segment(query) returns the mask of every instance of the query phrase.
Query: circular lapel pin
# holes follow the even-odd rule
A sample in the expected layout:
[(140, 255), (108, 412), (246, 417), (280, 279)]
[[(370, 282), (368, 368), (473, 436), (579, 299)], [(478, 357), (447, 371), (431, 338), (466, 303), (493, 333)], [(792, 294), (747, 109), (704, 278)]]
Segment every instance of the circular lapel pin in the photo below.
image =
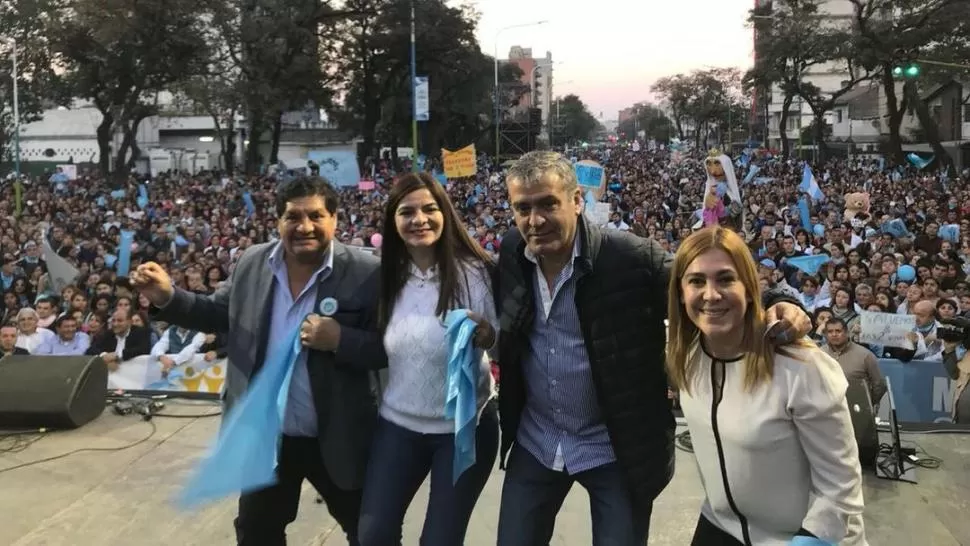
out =
[(322, 300), (319, 305), (319, 309), (322, 315), (327, 316), (333, 316), (337, 312), (338, 308), (338, 304), (337, 300), (331, 297), (327, 297)]

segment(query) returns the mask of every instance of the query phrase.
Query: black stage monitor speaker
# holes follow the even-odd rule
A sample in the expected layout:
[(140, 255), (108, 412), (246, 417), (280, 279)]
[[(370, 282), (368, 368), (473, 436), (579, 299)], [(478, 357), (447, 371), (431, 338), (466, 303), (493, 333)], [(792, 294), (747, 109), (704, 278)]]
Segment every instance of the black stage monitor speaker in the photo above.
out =
[(876, 414), (871, 399), (869, 387), (866, 381), (854, 381), (849, 384), (846, 395), (859, 452), (860, 463), (863, 468), (874, 468), (879, 454), (879, 443), (878, 432), (875, 418)]
[(0, 429), (46, 428), (61, 429), (77, 428), (100, 416), (106, 406), (107, 368), (101, 357), (81, 356), (50, 356), (8, 355), (0, 360)]

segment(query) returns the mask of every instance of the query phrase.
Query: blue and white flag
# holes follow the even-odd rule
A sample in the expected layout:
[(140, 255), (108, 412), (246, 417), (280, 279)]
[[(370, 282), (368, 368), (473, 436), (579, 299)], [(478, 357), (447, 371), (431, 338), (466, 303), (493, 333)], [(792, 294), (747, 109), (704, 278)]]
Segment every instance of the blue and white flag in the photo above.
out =
[(254, 215), (256, 211), (256, 207), (249, 191), (243, 193), (242, 197), (244, 202), (245, 207), (249, 216)]
[(812, 231), (813, 227), (811, 221), (810, 207), (807, 199), (803, 196), (799, 199), (798, 206), (799, 215), (803, 228), (807, 231)]
[(116, 272), (119, 277), (127, 277), (130, 269), (131, 253), (134, 240), (135, 232), (128, 230), (122, 230), (120, 234), (120, 240), (118, 250), (118, 257), (116, 263)]
[(957, 224), (945, 224), (940, 227), (938, 231), (938, 237), (944, 240), (949, 241), (952, 243), (959, 243), (960, 237), (960, 226)]
[(830, 261), (830, 257), (825, 254), (818, 254), (820, 255), (801, 256), (789, 258), (786, 259), (785, 263), (800, 270), (809, 275), (816, 275), (821, 267), (821, 266)]
[(810, 198), (814, 201), (823, 201), (825, 198), (824, 194), (820, 188), (810, 166), (806, 163), (804, 167), (802, 181), (799, 187), (800, 191), (809, 195)]
[(896, 238), (907, 238), (912, 236), (903, 220), (897, 218), (884, 223), (881, 227), (881, 232), (889, 234)]
[(148, 205), (149, 201), (149, 195), (147, 187), (144, 183), (138, 185), (138, 197), (136, 198), (136, 202), (140, 209), (144, 209)]
[(907, 158), (911, 164), (920, 170), (924, 169), (935, 158), (931, 157), (930, 159), (924, 159), (918, 155), (914, 153), (907, 154)]
[(754, 178), (758, 173), (762, 169), (757, 165), (752, 165), (749, 170), (747, 174), (743, 180), (743, 184), (747, 184), (751, 183)]

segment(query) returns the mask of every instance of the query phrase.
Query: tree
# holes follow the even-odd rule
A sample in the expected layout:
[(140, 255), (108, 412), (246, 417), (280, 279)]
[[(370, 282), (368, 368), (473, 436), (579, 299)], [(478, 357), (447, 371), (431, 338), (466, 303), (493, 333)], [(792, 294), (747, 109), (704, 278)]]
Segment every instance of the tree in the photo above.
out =
[[(363, 13), (342, 23), (339, 42), (340, 56), (336, 71), (344, 75), (342, 90), (346, 93), (343, 108), (339, 116), (341, 126), (362, 135), (361, 155), (363, 160), (376, 157), (379, 140), (383, 140), (395, 153), (399, 142), (409, 142), (411, 129), (410, 36), (411, 1), (403, 0), (349, 0), (347, 6)], [(417, 74), (429, 78), (430, 119), (420, 126), (422, 148), (433, 153), (442, 147), (451, 148), (482, 140), (486, 150), (490, 139), (485, 139), (493, 121), (494, 59), (483, 54), (475, 36), (478, 14), (466, 7), (451, 7), (440, 0), (427, 0), (415, 4), (415, 33)], [(515, 103), (529, 89), (520, 82), (522, 72), (513, 65), (501, 65), (500, 70), (500, 100), (507, 105)]]
[(823, 29), (818, 10), (819, 0), (795, 0), (752, 10), (748, 21), (756, 28), (757, 56), (754, 67), (745, 74), (743, 80), (745, 88), (767, 90), (775, 86), (782, 92), (782, 109), (779, 121), (779, 131), (782, 147), (782, 156), (790, 157), (791, 148), (787, 127), (792, 105), (805, 75), (812, 68), (823, 64), (829, 60), (832, 40), (829, 29)]
[(0, 42), (0, 109), (0, 161), (12, 156), (12, 144), (15, 125), (13, 95), (12, 57), (14, 40), (17, 46), (18, 68), (18, 101), (21, 125), (38, 121), (47, 105), (66, 104), (68, 100), (58, 75), (54, 70), (54, 59), (44, 19), (45, 14), (55, 12), (58, 6), (58, 0), (19, 0), (15, 2), (0, 2), (0, 36), (10, 39)]
[[(853, 3), (856, 34), (856, 46), (862, 63), (869, 69), (877, 72), (881, 83), (887, 112), (887, 123), (889, 130), (889, 153), (896, 163), (905, 165), (906, 159), (902, 147), (901, 125), (906, 112), (915, 111), (923, 128), (923, 134), (934, 149), (935, 157), (946, 165), (952, 165), (952, 160), (942, 146), (937, 125), (920, 96), (919, 81), (911, 78), (904, 81), (902, 97), (897, 91), (899, 83), (893, 74), (893, 68), (924, 58), (945, 62), (963, 62), (970, 53), (970, 4), (962, 0), (926, 0), (922, 1), (878, 0), (849, 0)], [(921, 80), (931, 85), (953, 76), (952, 69), (940, 70), (933, 64), (926, 64)]]
[(681, 140), (685, 139), (684, 125), (691, 120), (691, 102), (693, 94), (692, 83), (690, 77), (683, 74), (677, 74), (673, 76), (661, 78), (651, 86), (651, 92), (662, 98), (667, 104), (671, 112), (671, 117), (677, 132), (677, 137)]
[(703, 70), (697, 70), (688, 75), (680, 74), (658, 80), (651, 89), (655, 93), (662, 97), (670, 107), (679, 138), (686, 139), (684, 124), (689, 123), (693, 130), (693, 138), (697, 147), (706, 146), (712, 137), (719, 143), (735, 131), (746, 117), (744, 113), (735, 121), (735, 114), (739, 113), (743, 101), (740, 70), (734, 68), (712, 68)]
[(660, 108), (648, 103), (641, 103), (633, 106), (636, 110), (635, 116), (618, 125), (617, 132), (625, 135), (629, 138), (636, 136), (637, 131), (642, 131), (647, 139), (652, 139), (659, 142), (667, 142), (671, 136), (672, 122)]
[(556, 141), (553, 145), (560, 146), (567, 144), (574, 144), (592, 139), (601, 126), (594, 116), (588, 109), (586, 105), (577, 95), (571, 94), (556, 99), (556, 129), (554, 135)]
[(240, 73), (233, 67), (223, 67), (223, 71), (212, 70), (208, 76), (197, 75), (187, 79), (179, 85), (178, 90), (187, 100), (195, 110), (209, 116), (213, 121), (216, 136), (219, 140), (223, 166), (227, 174), (231, 176), (235, 170), (236, 134), (236, 119), (242, 111), (244, 95), (240, 90), (243, 84)]
[(238, 73), (236, 88), (242, 99), (243, 110), (248, 123), (249, 146), (246, 151), (246, 172), (255, 172), (263, 161), (260, 148), (268, 132), (270, 145), (269, 163), (276, 163), (283, 126), (282, 117), (285, 112), (309, 107), (326, 108), (332, 99), (336, 73), (323, 67), (333, 66), (336, 51), (331, 47), (338, 24), (345, 19), (359, 14), (351, 7), (339, 10), (320, 0), (211, 0), (211, 24), (218, 31), (223, 49), (217, 53), (226, 56)]
[(121, 143), (115, 154), (114, 171), (119, 180), (127, 176), (130, 165), (139, 155), (136, 139), (137, 130), (141, 121), (157, 112), (157, 95), (187, 76), (200, 72), (207, 47), (197, 2), (190, 0), (65, 0), (63, 7), (50, 14), (51, 27), (47, 31), (58, 60), (64, 71), (63, 77), (75, 97), (91, 99), (103, 117), (97, 131), (102, 173), (109, 173), (113, 138), (120, 129)]

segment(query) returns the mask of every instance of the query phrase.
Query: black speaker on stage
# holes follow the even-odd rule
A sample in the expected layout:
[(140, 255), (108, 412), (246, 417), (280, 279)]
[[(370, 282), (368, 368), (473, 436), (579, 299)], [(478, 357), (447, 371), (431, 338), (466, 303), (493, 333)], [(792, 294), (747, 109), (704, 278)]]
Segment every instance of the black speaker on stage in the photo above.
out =
[(106, 396), (108, 371), (105, 363), (100, 357), (84, 356), (52, 356), (8, 355), (0, 360), (0, 429), (46, 428), (61, 429), (77, 428), (100, 416), (106, 405)]
[(846, 395), (858, 448), (860, 463), (863, 468), (875, 468), (877, 458), (879, 454), (879, 444), (878, 431), (875, 419), (876, 415), (871, 399), (868, 383), (864, 380), (850, 382)]

